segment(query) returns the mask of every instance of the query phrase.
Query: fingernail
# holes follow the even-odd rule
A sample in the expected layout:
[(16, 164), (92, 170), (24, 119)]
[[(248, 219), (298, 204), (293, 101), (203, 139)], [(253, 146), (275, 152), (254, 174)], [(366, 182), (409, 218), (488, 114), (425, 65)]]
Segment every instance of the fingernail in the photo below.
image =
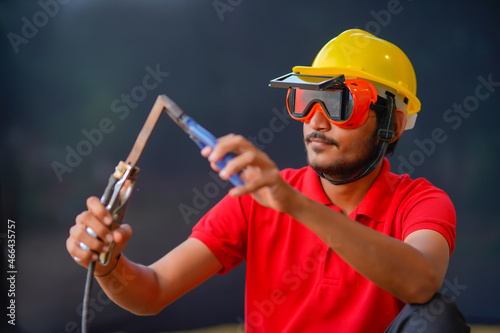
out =
[(201, 154), (204, 156), (205, 156), (209, 153), (210, 149), (208, 146), (206, 146), (201, 150)]
[(91, 257), (91, 259), (92, 261), (96, 261), (98, 259), (98, 255), (94, 253)]
[(80, 241), (79, 246), (80, 248), (86, 251), (89, 251), (90, 249), (85, 243), (81, 242)]
[(112, 218), (108, 216), (105, 216), (104, 218), (104, 222), (106, 225), (110, 225), (112, 222)]
[(221, 172), (220, 170), (219, 176), (223, 179), (225, 179), (227, 176), (227, 172), (226, 170), (222, 170)]
[(107, 234), (105, 237), (106, 241), (109, 243), (113, 241), (113, 236), (111, 234)]
[(73, 257), (74, 261), (79, 262), (81, 261), (81, 259), (75, 256)]
[(109, 247), (107, 246), (103, 246), (102, 251), (103, 252), (108, 252), (109, 251)]
[(87, 233), (91, 236), (95, 238), (97, 238), (97, 235), (91, 227), (87, 227), (86, 230)]

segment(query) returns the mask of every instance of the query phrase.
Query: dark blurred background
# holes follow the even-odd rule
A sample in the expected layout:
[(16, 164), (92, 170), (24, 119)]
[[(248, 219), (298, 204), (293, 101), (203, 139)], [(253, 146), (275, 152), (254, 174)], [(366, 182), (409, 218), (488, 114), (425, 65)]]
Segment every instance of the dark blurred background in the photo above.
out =
[[(410, 173), (413, 178), (424, 177), (449, 193), (457, 209), (457, 243), (444, 285), (471, 323), (500, 323), (500, 227), (497, 216), (500, 148), (499, 113), (500, 91), (498, 1), (368, 1), (266, 1), (262, 0), (170, 1), (79, 1), (59, 0), (23, 1), (0, 1), (1, 184), (2, 309), (8, 306), (7, 227), (10, 219), (16, 226), (15, 282), (16, 328), (19, 332), (79, 332), (81, 306), (86, 270), (75, 264), (65, 249), (65, 240), (76, 215), (85, 209), (85, 199), (92, 195), (100, 196), (115, 165), (127, 156), (158, 94), (167, 94), (201, 124), (218, 136), (234, 131), (252, 139), (283, 168), (304, 166), (305, 162), (300, 123), (283, 118), (284, 90), (267, 88), (268, 80), (289, 72), (294, 65), (310, 65), (322, 46), (342, 31), (356, 26), (398, 45), (410, 58), (417, 73), (418, 95), (423, 105), (415, 129), (406, 132), (391, 160), (392, 171)], [(230, 189), (214, 180), (207, 163), (199, 154), (199, 150), (169, 118), (163, 115), (139, 163), (141, 171), (125, 221), (133, 226), (134, 235), (124, 253), (131, 259), (148, 265), (185, 239), (196, 221)], [(239, 323), (243, 321), (244, 275), (243, 265), (224, 276), (217, 276), (154, 317), (137, 317), (116, 306), (94, 285), (95, 302), (92, 308), (91, 327), (94, 332), (128, 331), (148, 332), (194, 328), (223, 323)], [(13, 329), (3, 311), (0, 326)], [(439, 141), (433, 138), (433, 131), (441, 133)]]

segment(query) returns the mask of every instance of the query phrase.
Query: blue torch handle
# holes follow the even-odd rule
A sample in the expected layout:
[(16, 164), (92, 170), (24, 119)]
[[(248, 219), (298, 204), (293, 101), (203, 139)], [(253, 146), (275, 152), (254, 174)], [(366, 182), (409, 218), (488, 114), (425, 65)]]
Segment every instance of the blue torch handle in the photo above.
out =
[[(189, 116), (185, 116), (184, 123), (186, 127), (192, 134), (194, 140), (201, 149), (207, 146), (211, 147), (213, 149), (217, 143), (217, 139), (208, 131), (191, 118)], [(223, 159), (218, 161), (215, 163), (221, 171), (231, 159), (237, 155), (230, 153), (223, 157)], [(237, 174), (233, 174), (228, 180), (235, 186), (240, 186), (244, 184), (243, 182)]]

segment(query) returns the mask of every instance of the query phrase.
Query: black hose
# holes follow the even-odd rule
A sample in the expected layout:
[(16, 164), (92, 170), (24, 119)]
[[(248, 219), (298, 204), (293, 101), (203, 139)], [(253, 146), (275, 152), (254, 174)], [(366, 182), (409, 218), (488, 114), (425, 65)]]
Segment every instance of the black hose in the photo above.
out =
[(94, 276), (95, 262), (91, 262), (88, 268), (85, 286), (84, 292), (82, 312), (81, 331), (83, 333), (88, 333), (88, 313), (92, 287)]

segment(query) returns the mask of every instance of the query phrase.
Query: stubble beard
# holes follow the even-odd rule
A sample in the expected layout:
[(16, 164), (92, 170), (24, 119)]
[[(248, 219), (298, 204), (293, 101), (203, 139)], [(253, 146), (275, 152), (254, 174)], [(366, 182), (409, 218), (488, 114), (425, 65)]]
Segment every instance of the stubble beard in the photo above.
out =
[[(355, 146), (351, 149), (358, 152), (354, 158), (339, 158), (328, 163), (311, 163), (308, 152), (306, 155), (308, 164), (315, 171), (324, 175), (328, 179), (335, 181), (345, 181), (352, 178), (366, 165), (373, 159), (377, 152), (377, 137), (376, 132), (372, 136), (354, 145)], [(329, 140), (320, 133), (316, 132), (312, 137), (321, 138), (327, 141)], [(321, 152), (322, 149), (312, 148), (312, 153), (316, 154)], [(338, 147), (338, 143), (334, 142), (330, 143)]]

